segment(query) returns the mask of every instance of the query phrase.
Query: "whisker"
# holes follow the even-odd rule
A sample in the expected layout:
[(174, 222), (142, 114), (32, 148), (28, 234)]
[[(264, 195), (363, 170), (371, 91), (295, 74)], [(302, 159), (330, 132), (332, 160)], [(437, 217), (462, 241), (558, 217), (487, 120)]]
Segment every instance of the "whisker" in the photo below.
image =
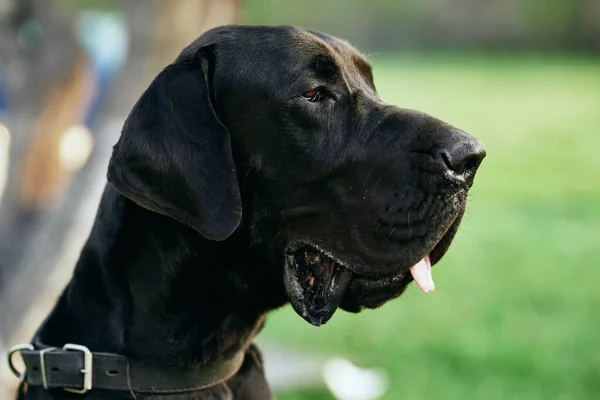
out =
[(390, 238), (394, 231), (395, 231), (396, 227), (393, 227), (389, 234), (388, 235), (388, 236), (386, 240), (388, 240), (388, 242)]
[(244, 188), (246, 183), (246, 181), (250, 173), (255, 167), (254, 165), (250, 167), (247, 172), (245, 176), (242, 184), (242, 188)]
[(376, 223), (374, 228), (375, 232), (376, 232), (378, 228), (381, 221), (381, 219), (382, 215), (386, 212), (381, 212), (377, 218)]
[[(412, 208), (409, 208), (407, 214), (407, 220), (409, 232), (409, 240), (412, 239), (412, 229), (410, 221), (410, 214), (412, 210)], [(409, 242), (408, 248), (409, 254), (409, 256), (412, 260), (412, 249), (411, 242)]]

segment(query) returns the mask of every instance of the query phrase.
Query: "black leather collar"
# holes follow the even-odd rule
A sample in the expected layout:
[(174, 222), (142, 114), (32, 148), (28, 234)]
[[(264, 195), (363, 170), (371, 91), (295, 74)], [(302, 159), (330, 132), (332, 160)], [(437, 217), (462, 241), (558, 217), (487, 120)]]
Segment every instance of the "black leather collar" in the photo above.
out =
[(241, 351), (230, 360), (194, 367), (171, 367), (151, 365), (133, 361), (123, 356), (109, 353), (90, 352), (86, 347), (68, 344), (61, 348), (55, 348), (36, 343), (35, 347), (28, 345), (15, 346), (9, 353), (9, 363), (15, 373), (10, 358), (13, 353), (21, 352), (27, 371), (21, 376), (27, 384), (52, 389), (59, 388), (78, 393), (84, 393), (92, 389), (101, 389), (142, 393), (173, 394), (201, 390), (220, 384), (234, 375), (242, 365), (245, 353)]

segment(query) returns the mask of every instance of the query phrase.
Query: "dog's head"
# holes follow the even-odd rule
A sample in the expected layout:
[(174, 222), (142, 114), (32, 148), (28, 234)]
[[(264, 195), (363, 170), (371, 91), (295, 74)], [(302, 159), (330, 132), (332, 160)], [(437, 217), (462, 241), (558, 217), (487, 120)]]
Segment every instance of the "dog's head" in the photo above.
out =
[(485, 153), (482, 143), (465, 133), (427, 114), (386, 104), (377, 95), (370, 66), (366, 59), (346, 42), (324, 34), (288, 27), (228, 26), (209, 31), (183, 51), (177, 60), (160, 73), (132, 110), (109, 164), (108, 179), (120, 192), (145, 208), (168, 216), (196, 230), (207, 239), (221, 241), (242, 230), (254, 246), (260, 246), (267, 258), (284, 270), (284, 284), (294, 309), (310, 323), (319, 325), (327, 321), (339, 307), (351, 311), (375, 307), (401, 294), (414, 279), (424, 291), (432, 290), (431, 265), (439, 261), (449, 247), (463, 215), (470, 186)]

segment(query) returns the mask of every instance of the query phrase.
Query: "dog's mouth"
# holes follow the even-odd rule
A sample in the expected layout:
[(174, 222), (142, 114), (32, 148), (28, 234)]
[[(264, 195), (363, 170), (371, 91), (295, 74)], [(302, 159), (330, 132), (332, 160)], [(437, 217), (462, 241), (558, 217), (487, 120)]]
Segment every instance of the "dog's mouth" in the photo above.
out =
[[(356, 273), (348, 266), (338, 259), (315, 245), (304, 242), (294, 244), (288, 247), (285, 254), (284, 280), (287, 292), (294, 310), (308, 322), (315, 326), (319, 326), (329, 321), (343, 301), (348, 304), (360, 303), (360, 299), (345, 299), (347, 289), (352, 285), (354, 290), (359, 283), (371, 282), (373, 287), (393, 286), (398, 289), (391, 294), (388, 299), (398, 296), (413, 279), (425, 294), (435, 289), (432, 274), (432, 258), (436, 263), (442, 257), (449, 245), (446, 235), (435, 247), (432, 251), (411, 267), (395, 275), (376, 279), (363, 276)], [(367, 303), (366, 307), (375, 307)]]
[(341, 303), (347, 288), (352, 280), (354, 273), (339, 262), (315, 247), (307, 244), (299, 244), (288, 249), (286, 253), (284, 276), (285, 285), (292, 304), (296, 312), (313, 325), (318, 326), (327, 322), (333, 315)]

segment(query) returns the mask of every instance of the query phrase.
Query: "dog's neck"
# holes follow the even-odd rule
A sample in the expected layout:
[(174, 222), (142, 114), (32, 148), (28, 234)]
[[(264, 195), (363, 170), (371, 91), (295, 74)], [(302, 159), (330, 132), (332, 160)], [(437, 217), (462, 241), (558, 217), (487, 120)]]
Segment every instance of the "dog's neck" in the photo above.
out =
[(273, 264), (250, 246), (251, 241), (241, 227), (232, 238), (222, 242), (209, 242), (191, 229), (168, 218), (143, 209), (122, 196), (108, 185), (103, 196), (95, 223), (87, 243), (83, 249), (72, 279), (55, 308), (38, 333), (39, 340), (48, 345), (61, 346), (67, 342), (86, 345), (93, 351), (114, 352), (139, 360), (166, 365), (206, 363), (230, 356), (246, 347), (263, 324), (265, 312), (282, 305), (286, 300), (281, 274)]

